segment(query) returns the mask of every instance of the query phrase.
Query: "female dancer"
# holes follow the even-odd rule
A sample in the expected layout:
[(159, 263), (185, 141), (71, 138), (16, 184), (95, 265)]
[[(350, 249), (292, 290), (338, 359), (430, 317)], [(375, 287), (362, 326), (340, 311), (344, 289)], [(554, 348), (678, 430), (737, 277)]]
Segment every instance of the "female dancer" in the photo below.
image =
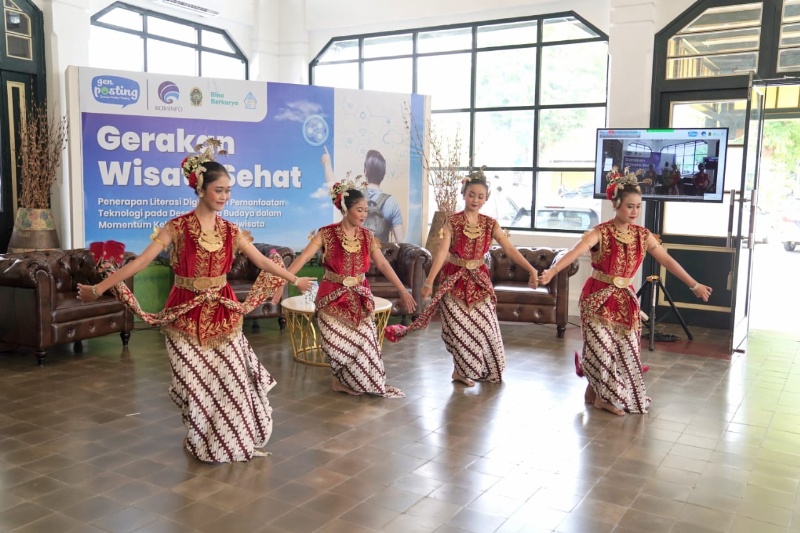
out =
[(332, 200), (343, 216), (341, 222), (320, 228), (312, 238), (309, 244), (289, 268), (290, 273), (295, 273), (322, 248), (322, 261), (325, 271), (316, 299), (316, 315), (321, 337), (323, 351), (329, 359), (333, 378), (332, 387), (334, 391), (355, 395), (366, 393), (393, 398), (404, 397), (402, 390), (385, 384), (385, 372), (374, 319), (374, 300), (365, 276), (370, 266), (370, 259), (376, 263), (378, 269), (400, 292), (402, 304), (410, 315), (415, 309), (415, 302), (382, 254), (379, 242), (370, 231), (362, 227), (368, 214), (367, 200), (352, 182), (334, 184), (331, 191)]
[[(225, 168), (213, 159), (217, 153), (224, 153), (216, 139), (210, 139), (196, 148), (199, 153), (185, 159), (181, 165), (190, 185), (199, 199), (193, 211), (167, 222), (152, 238), (153, 242), (134, 260), (111, 274), (97, 285), (78, 285), (78, 299), (91, 302), (108, 289), (114, 288), (117, 296), (150, 324), (163, 326), (172, 373), (169, 395), (181, 409), (187, 432), (185, 447), (198, 460), (210, 462), (244, 461), (267, 454), (256, 449), (266, 445), (272, 430), (271, 408), (266, 394), (276, 383), (259, 361), (241, 330), (244, 314), (271, 295), (288, 279), (303, 291), (310, 288), (312, 278), (299, 278), (260, 253), (237, 227), (219, 216), (230, 196), (231, 179)], [(150, 264), (162, 250), (170, 246), (175, 282), (163, 311), (156, 314), (145, 313), (122, 282)], [(239, 303), (226, 279), (237, 249), (257, 266), (273, 276), (260, 274), (245, 304)]]
[(626, 412), (646, 413), (651, 400), (646, 394), (640, 355), (641, 326), (638, 300), (630, 283), (647, 251), (671, 273), (689, 286), (693, 294), (704, 301), (708, 301), (712, 288), (695, 281), (664, 249), (655, 235), (645, 228), (634, 224), (640, 213), (642, 202), (640, 190), (634, 175), (630, 174), (609, 184), (606, 193), (616, 213), (612, 220), (600, 224), (583, 235), (580, 241), (552, 267), (539, 276), (540, 283), (546, 283), (583, 254), (591, 251), (593, 273), (584, 285), (580, 298), (580, 309), (583, 337), (583, 353), (580, 360), (576, 352), (576, 372), (589, 378), (584, 401), (619, 416)]
[(475, 380), (499, 383), (506, 364), (503, 344), (496, 312), (496, 298), (484, 259), (494, 238), (512, 261), (530, 273), (528, 285), (532, 288), (538, 287), (538, 272), (511, 243), (495, 219), (478, 213), (490, 194), (486, 178), (481, 170), (463, 179), (462, 194), (465, 201), (465, 209), (450, 216), (446, 222), (436, 255), (422, 292), (424, 298), (430, 298), (434, 281), (441, 270), (442, 274), (437, 292), (423, 313), (409, 327), (391, 326), (387, 329), (387, 339), (394, 341), (414, 330), (426, 328), (437, 309), (441, 308), (442, 338), (454, 361), (452, 379), (472, 388)]

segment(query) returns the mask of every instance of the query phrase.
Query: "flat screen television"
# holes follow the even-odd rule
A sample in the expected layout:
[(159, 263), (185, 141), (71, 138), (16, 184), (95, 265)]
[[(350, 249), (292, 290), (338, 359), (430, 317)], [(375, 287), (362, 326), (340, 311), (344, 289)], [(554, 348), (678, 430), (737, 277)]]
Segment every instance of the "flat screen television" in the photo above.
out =
[(711, 202), (722, 202), (728, 137), (728, 128), (685, 128), (663, 129), (606, 128), (597, 130), (596, 159), (594, 190), (594, 198), (605, 198), (606, 186), (615, 173), (623, 174), (627, 170), (636, 174), (642, 191), (642, 200)]

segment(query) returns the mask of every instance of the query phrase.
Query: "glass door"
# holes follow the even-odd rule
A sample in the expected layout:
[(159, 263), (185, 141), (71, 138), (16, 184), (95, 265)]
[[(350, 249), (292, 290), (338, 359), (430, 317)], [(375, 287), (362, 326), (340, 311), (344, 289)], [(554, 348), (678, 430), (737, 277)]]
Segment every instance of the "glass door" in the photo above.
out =
[(751, 82), (748, 98), (747, 113), (748, 120), (745, 126), (744, 161), (740, 187), (731, 197), (730, 212), (736, 216), (730, 217), (729, 244), (733, 249), (731, 276), (732, 301), (730, 351), (743, 351), (741, 347), (747, 336), (749, 327), (754, 250), (756, 239), (754, 238), (758, 200), (758, 190), (764, 122), (764, 108), (766, 85)]

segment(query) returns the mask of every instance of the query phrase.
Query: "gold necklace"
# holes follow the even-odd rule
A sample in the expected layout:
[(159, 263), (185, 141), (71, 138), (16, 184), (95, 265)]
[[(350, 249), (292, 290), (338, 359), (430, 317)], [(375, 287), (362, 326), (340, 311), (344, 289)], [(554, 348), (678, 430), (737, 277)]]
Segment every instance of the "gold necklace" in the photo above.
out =
[(198, 244), (204, 249), (210, 252), (215, 252), (222, 248), (223, 245), (221, 236), (217, 233), (216, 228), (209, 230), (203, 230), (202, 228), (198, 240)]
[(623, 244), (630, 244), (634, 242), (634, 237), (632, 233), (628, 230), (623, 232), (617, 226), (612, 224), (613, 227), (614, 239)]
[(468, 220), (465, 215), (465, 223), (464, 227), (462, 231), (465, 236), (469, 239), (475, 239), (481, 235), (481, 229), (479, 225), (479, 220), (473, 223)]
[(342, 247), (346, 252), (351, 253), (358, 253), (361, 249), (361, 242), (358, 236), (358, 232), (356, 231), (353, 236), (348, 236), (345, 232), (341, 227), (339, 227)]

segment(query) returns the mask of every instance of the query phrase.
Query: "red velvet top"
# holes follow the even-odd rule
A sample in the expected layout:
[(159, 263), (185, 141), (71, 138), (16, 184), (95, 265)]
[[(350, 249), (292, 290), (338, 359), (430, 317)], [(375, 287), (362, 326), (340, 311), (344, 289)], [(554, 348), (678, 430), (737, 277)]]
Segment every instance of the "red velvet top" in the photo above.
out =
[[(464, 228), (466, 224), (466, 217), (463, 211), (454, 214), (449, 217), (448, 222), (452, 233), (449, 251), (451, 255), (466, 260), (483, 260), (491, 245), (493, 232), (496, 222), (493, 218), (480, 214), (478, 216), (478, 226), (481, 232), (476, 238), (470, 239), (464, 233)], [(494, 298), (494, 292), (487, 266), (483, 262), (477, 269), (471, 270), (447, 261), (441, 270), (440, 277), (443, 280), (453, 275), (460, 274), (450, 292), (451, 296), (463, 302), (469, 307), (488, 298)]]
[[(641, 326), (639, 315), (639, 303), (632, 286), (621, 288), (590, 277), (585, 283), (580, 298), (580, 306), (581, 314), (597, 320), (607, 325), (628, 331)], [(607, 221), (596, 226), (600, 233), (600, 241), (591, 251), (591, 264), (594, 269), (608, 275), (628, 278), (633, 277), (641, 264), (647, 250), (647, 240), (651, 232), (642, 226), (630, 224), (629, 230), (634, 240), (629, 244), (620, 243), (615, 237), (613, 221)]]
[[(234, 224), (220, 217), (216, 218), (216, 231), (222, 239), (223, 246), (215, 252), (209, 252), (198, 244), (201, 228), (200, 223), (193, 211), (167, 222), (173, 241), (171, 256), (173, 272), (177, 275), (190, 278), (219, 276), (227, 273), (231, 268), (239, 235), (239, 228)], [(202, 345), (216, 342), (241, 329), (242, 315), (221, 304), (220, 299), (213, 299), (196, 306), (177, 317), (173, 322), (164, 326), (166, 332), (172, 331), (196, 340)], [(192, 301), (197, 295), (194, 291), (173, 286), (165, 305), (167, 309)], [(219, 292), (221, 298), (238, 302), (230, 285), (226, 283)]]
[[(337, 223), (320, 228), (315, 238), (321, 238), (323, 250), (322, 264), (326, 270), (338, 275), (356, 277), (367, 272), (370, 267), (370, 255), (373, 249), (381, 247), (372, 232), (362, 227), (355, 228), (360, 248), (355, 254), (343, 249), (341, 225)], [(320, 283), (316, 303), (317, 309), (331, 315), (336, 318), (355, 326), (374, 312), (374, 300), (367, 280), (363, 279), (360, 284), (348, 287), (336, 282), (323, 279)]]

